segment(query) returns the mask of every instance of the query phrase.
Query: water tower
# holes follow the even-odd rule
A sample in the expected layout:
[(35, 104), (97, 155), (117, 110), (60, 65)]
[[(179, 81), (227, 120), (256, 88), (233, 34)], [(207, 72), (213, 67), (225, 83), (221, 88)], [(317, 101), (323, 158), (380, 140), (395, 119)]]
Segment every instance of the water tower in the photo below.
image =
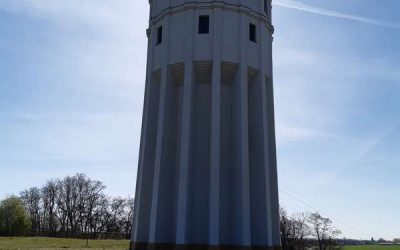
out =
[(135, 215), (131, 249), (139, 250), (154, 249), (166, 250), (185, 249), (280, 249), (279, 214), (274, 113), (272, 64), (272, 35), (274, 30), (271, 21), (271, 0), (150, 0), (150, 18), (148, 31), (148, 55), (140, 154), (137, 179)]

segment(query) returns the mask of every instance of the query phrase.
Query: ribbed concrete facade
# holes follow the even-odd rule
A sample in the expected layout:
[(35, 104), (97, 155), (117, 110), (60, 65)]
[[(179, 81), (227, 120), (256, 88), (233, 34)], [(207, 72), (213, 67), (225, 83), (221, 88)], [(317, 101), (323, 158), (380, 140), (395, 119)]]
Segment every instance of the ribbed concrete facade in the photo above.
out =
[(272, 69), (272, 44), (271, 5), (270, 0), (227, 0), (223, 1), (197, 0), (151, 0), (150, 22), (148, 32), (148, 56), (146, 86), (136, 196), (134, 227), (131, 248), (140, 250), (149, 249), (280, 249), (278, 190), (277, 180)]

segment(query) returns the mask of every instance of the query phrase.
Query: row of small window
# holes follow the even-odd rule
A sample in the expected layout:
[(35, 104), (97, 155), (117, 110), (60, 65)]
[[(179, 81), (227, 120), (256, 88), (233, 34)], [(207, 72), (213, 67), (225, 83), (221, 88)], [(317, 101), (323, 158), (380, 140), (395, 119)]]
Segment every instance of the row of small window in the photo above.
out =
[[(198, 29), (198, 34), (209, 34), (210, 30), (209, 25), (209, 16), (207, 15), (201, 15), (203, 16), (199, 16)], [(252, 23), (250, 23), (249, 26), (249, 40), (253, 42), (257, 42), (257, 32), (256, 25)], [(163, 31), (162, 26), (160, 26), (157, 28), (157, 32), (156, 45), (158, 45), (162, 43)]]
[[(209, 16), (203, 15), (205, 16), (199, 16), (199, 20), (198, 31), (199, 34), (209, 34)], [(257, 34), (256, 25), (251, 23), (249, 25), (249, 40), (255, 42), (257, 42), (256, 37), (257, 39)]]

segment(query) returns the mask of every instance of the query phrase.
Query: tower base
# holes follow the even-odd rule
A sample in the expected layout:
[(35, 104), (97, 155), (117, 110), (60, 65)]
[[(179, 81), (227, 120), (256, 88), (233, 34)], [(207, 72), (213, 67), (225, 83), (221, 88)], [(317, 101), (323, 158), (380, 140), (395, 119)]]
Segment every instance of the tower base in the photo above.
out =
[(130, 250), (282, 250), (281, 246), (244, 246), (222, 245), (195, 245), (190, 244), (186, 245), (176, 244), (165, 244), (161, 243), (157, 244), (143, 243), (139, 243), (131, 242), (130, 246)]

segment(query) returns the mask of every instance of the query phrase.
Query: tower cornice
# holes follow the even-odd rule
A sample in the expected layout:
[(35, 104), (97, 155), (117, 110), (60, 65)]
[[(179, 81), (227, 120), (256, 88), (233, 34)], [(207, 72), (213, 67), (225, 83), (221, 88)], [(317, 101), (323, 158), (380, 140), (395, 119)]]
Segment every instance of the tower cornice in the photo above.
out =
[[(210, 9), (208, 10), (221, 9), (226, 11), (230, 11), (238, 13), (243, 13), (248, 15), (260, 21), (264, 22), (270, 32), (274, 34), (274, 27), (271, 23), (268, 18), (265, 14), (261, 14), (254, 11), (250, 8), (242, 5), (238, 5), (226, 3), (219, 1), (212, 1), (208, 2), (200, 3), (191, 2), (185, 3), (177, 6), (171, 7), (166, 8), (157, 15), (151, 18), (149, 22), (150, 26), (157, 22), (161, 19), (168, 15), (172, 15), (189, 10), (201, 10)], [(150, 2), (153, 0), (149, 0)]]

